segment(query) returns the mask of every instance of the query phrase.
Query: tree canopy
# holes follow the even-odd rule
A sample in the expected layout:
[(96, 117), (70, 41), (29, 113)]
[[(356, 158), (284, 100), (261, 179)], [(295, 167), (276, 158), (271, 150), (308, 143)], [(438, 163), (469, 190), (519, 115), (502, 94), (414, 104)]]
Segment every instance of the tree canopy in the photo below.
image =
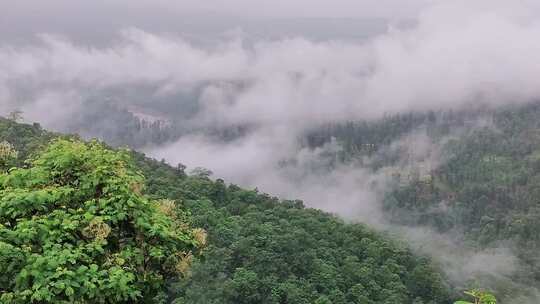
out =
[[(73, 139), (56, 140), (48, 147), (50, 140), (60, 136), (43, 130), (37, 125), (28, 125), (0, 119), (0, 140), (9, 140), (20, 153), (14, 163), (18, 167), (1, 176), (1, 191), (16, 200), (2, 194), (2, 210), (14, 210), (2, 217), (2, 243), (4, 247), (0, 259), (4, 276), (1, 285), (5, 303), (41, 302), (58, 303), (157, 303), (161, 301), (183, 303), (326, 303), (446, 304), (451, 302), (444, 280), (428, 258), (416, 256), (407, 247), (360, 224), (348, 224), (330, 214), (304, 207), (301, 201), (280, 200), (274, 197), (209, 178), (208, 174), (187, 175), (182, 165), (173, 167), (132, 151), (113, 151), (96, 142), (83, 143)], [(193, 247), (206, 243), (206, 231), (209, 243), (199, 255)], [(31, 162), (23, 162), (24, 157), (33, 155)], [(36, 231), (22, 238), (15, 236)]]
[(171, 209), (170, 201), (150, 200), (143, 195), (144, 177), (134, 168), (127, 151), (111, 151), (98, 142), (83, 143), (75, 140), (55, 140), (43, 153), (31, 160), (26, 168), (16, 168), (0, 175), (0, 288), (1, 303), (159, 303), (165, 300), (164, 286), (168, 278), (181, 276), (189, 257), (205, 239), (200, 237), (201, 231), (192, 229), (182, 219), (181, 210)]

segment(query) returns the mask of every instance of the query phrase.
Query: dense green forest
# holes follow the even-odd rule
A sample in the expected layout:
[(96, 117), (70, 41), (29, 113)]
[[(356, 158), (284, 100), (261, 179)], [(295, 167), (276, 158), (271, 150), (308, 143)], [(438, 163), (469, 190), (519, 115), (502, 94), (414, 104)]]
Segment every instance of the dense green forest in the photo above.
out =
[(444, 150), (446, 154), (444, 163), (430, 173), (429, 179), (416, 179), (406, 185), (397, 186), (386, 198), (385, 207), (393, 221), (404, 224), (430, 226), (442, 232), (458, 230), (464, 233), (466, 239), (482, 248), (494, 247), (504, 241), (514, 248), (521, 262), (527, 265), (513, 280), (518, 283), (523, 283), (533, 286), (540, 286), (540, 257), (538, 253), (540, 246), (540, 201), (538, 200), (540, 171), (539, 163), (540, 147), (539, 126), (540, 108), (537, 104), (528, 107), (499, 110), (492, 115), (493, 125), (468, 132), (459, 138), (446, 143)]
[(316, 0), (218, 0), (150, 0), (78, 1), (0, 0), (0, 304), (520, 304), (540, 304), (540, 62), (540, 0)]
[(133, 302), (154, 303), (404, 303), (451, 303), (450, 290), (443, 277), (426, 257), (416, 256), (403, 244), (375, 232), (361, 224), (348, 224), (330, 214), (304, 207), (302, 201), (283, 201), (254, 190), (245, 190), (235, 185), (227, 185), (221, 180), (211, 180), (204, 170), (188, 176), (181, 165), (172, 167), (135, 152), (112, 151), (98, 142), (82, 143), (74, 136), (62, 136), (45, 131), (38, 125), (19, 124), (7, 119), (0, 119), (0, 140), (4, 141), (3, 170), (0, 181), (2, 211), (0, 231), (1, 269), (5, 275), (0, 282), (3, 303), (129, 303)]
[[(462, 242), (473, 248), (486, 249), (502, 246), (513, 248), (513, 252), (519, 259), (520, 269), (513, 277), (503, 279), (490, 276), (478, 279), (485, 284), (491, 284), (503, 294), (510, 295), (526, 286), (540, 286), (540, 203), (538, 199), (540, 175), (540, 104), (532, 104), (524, 106), (508, 106), (499, 108), (456, 112), (445, 111), (388, 116), (381, 120), (372, 122), (352, 122), (345, 124), (327, 126), (305, 136), (307, 145), (320, 146), (334, 138), (344, 148), (335, 156), (340, 162), (349, 163), (361, 162), (368, 157), (369, 161), (362, 164), (375, 170), (386, 167), (392, 168), (392, 181), (383, 203), (386, 217), (393, 223), (412, 227), (429, 227), (443, 234), (462, 235)], [(387, 151), (387, 146), (410, 132), (420, 132), (428, 137), (430, 144), (440, 147), (440, 165), (425, 168), (404, 150)], [(400, 172), (398, 162), (404, 162), (415, 168), (416, 172)]]
[[(211, 178), (209, 171), (200, 169), (188, 175), (183, 165), (172, 166), (131, 150), (115, 150), (97, 142), (84, 143), (77, 135), (63, 135), (46, 131), (38, 124), (20, 124), (11, 119), (0, 119), (0, 155), (2, 204), (0, 243), (2, 252), (1, 269), (6, 275), (0, 283), (4, 303), (28, 303), (29, 290), (39, 290), (45, 282), (57, 288), (33, 302), (91, 301), (110, 303), (135, 301), (153, 303), (452, 303), (466, 285), (490, 287), (504, 303), (525, 303), (527, 294), (534, 297), (534, 286), (540, 285), (540, 225), (540, 205), (538, 200), (540, 173), (540, 104), (531, 105), (463, 111), (444, 111), (390, 115), (375, 121), (362, 121), (322, 126), (306, 133), (299, 141), (305, 147), (316, 148), (334, 140), (341, 147), (333, 158), (333, 165), (349, 164), (389, 174), (389, 183), (382, 205), (386, 219), (397, 227), (428, 227), (443, 235), (461, 236), (460, 242), (471, 248), (480, 250), (504, 246), (512, 249), (519, 261), (519, 270), (510, 277), (499, 277), (486, 274), (466, 282), (456, 282), (447, 277), (440, 265), (417, 251), (413, 252), (405, 241), (359, 224), (347, 223), (335, 216), (315, 209), (306, 208), (301, 200), (284, 200)], [(88, 243), (100, 242), (101, 249), (85, 258), (63, 261), (79, 266), (99, 265), (105, 271), (111, 271), (110, 256), (123, 256), (125, 250), (114, 239), (134, 231), (102, 215), (77, 222), (74, 231), (52, 240), (31, 236), (15, 240), (41, 216), (43, 220), (65, 215), (55, 214), (56, 196), (40, 197), (42, 189), (63, 192), (68, 185), (81, 195), (68, 197), (74, 204), (92, 201), (92, 195), (84, 197), (81, 176), (72, 172), (79, 170), (94, 177), (105, 170), (115, 171), (119, 161), (129, 174), (113, 177), (124, 181), (128, 187), (140, 179), (142, 192), (136, 192), (136, 200), (146, 205), (143, 214), (165, 214), (165, 229), (187, 236), (173, 245), (163, 237), (149, 243), (177, 261), (158, 258), (152, 265), (153, 280), (137, 265), (137, 259), (122, 258), (122, 269), (133, 276), (122, 292), (112, 287), (100, 291), (101, 297), (60, 285), (58, 278), (35, 278), (21, 270), (32, 266), (38, 255), (46, 265), (49, 257), (58, 255), (57, 251), (45, 251), (44, 242), (53, 242), (57, 246), (81, 246), (78, 236)], [(414, 155), (415, 143), (410, 134), (422, 134), (436, 150), (437, 164), (428, 164)], [(112, 227), (106, 238), (84, 239), (84, 231), (90, 227)], [(143, 137), (145, 141), (163, 141), (180, 136), (179, 131), (156, 128), (154, 134), (171, 134), (160, 139)], [(40, 206), (51, 203), (51, 207), (37, 214), (9, 211), (30, 207), (30, 201)], [(234, 137), (244, 132), (240, 129), (214, 132), (220, 138)], [(53, 169), (66, 178), (65, 184), (55, 182), (55, 176), (44, 174)], [(73, 165), (91, 159), (95, 167)], [(19, 259), (20, 251), (30, 253), (34, 258)], [(57, 160), (71, 157), (72, 161), (62, 167)], [(88, 280), (106, 280), (107, 274), (102, 274)], [(134, 233), (133, 248), (142, 246)], [(89, 183), (89, 191), (96, 191), (97, 184)], [(126, 217), (138, 218), (139, 212)], [(143, 286), (152, 280), (151, 288)], [(58, 229), (58, 224), (45, 229)], [(405, 145), (395, 145), (405, 140)]]

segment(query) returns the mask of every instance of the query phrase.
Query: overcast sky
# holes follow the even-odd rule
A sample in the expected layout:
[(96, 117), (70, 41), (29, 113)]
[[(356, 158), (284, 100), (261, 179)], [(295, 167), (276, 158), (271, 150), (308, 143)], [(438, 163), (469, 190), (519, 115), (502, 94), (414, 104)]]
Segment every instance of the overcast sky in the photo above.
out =
[(97, 0), (93, 1), (71, 0), (53, 0), (43, 1), (21, 0), (2, 0), (2, 2), (13, 16), (26, 18), (38, 15), (45, 17), (69, 18), (66, 14), (80, 13), (83, 15), (75, 16), (73, 20), (94, 18), (94, 20), (113, 15), (118, 18), (120, 22), (137, 20), (138, 18), (159, 20), (158, 13), (183, 17), (190, 15), (196, 15), (211, 14), (225, 16), (233, 16), (255, 18), (263, 17), (272, 18), (352, 18), (395, 17), (412, 16), (427, 4), (435, 2), (435, 0), (208, 0), (204, 1), (194, 0)]
[[(83, 42), (97, 42), (109, 39), (119, 30), (129, 27), (135, 27), (146, 31), (181, 33), (187, 35), (202, 35), (240, 28), (245, 31), (257, 34), (280, 35), (311, 35), (326, 38), (355, 37), (363, 26), (358, 20), (373, 19), (400, 20), (414, 18), (421, 9), (438, 0), (204, 0), (99, 0), (93, 1), (71, 0), (52, 0), (42, 1), (20, 0), (0, 0), (0, 36), (3, 41), (25, 41), (39, 33), (52, 33), (61, 34)], [(319, 19), (335, 19), (325, 21)]]

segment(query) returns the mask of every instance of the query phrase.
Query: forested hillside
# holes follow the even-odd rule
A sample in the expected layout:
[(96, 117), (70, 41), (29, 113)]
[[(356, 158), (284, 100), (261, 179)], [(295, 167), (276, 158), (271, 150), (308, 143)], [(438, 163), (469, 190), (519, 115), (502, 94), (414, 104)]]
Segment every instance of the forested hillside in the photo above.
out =
[[(219, 179), (210, 179), (210, 171), (199, 169), (188, 175), (182, 163), (173, 167), (134, 151), (128, 152), (145, 179), (145, 193), (150, 199), (174, 201), (177, 210), (189, 224), (208, 233), (208, 242), (201, 255), (189, 256), (189, 274), (168, 278), (165, 301), (180, 303), (447, 303), (466, 285), (491, 287), (506, 302), (521, 303), (518, 297), (534, 296), (534, 287), (540, 284), (539, 238), (540, 206), (536, 198), (538, 193), (540, 141), (540, 104), (458, 112), (445, 111), (388, 116), (381, 120), (331, 125), (311, 131), (300, 141), (309, 148), (317, 148), (333, 140), (340, 145), (331, 167), (346, 164), (363, 167), (389, 175), (389, 183), (381, 206), (388, 221), (397, 227), (429, 227), (441, 234), (457, 237), (470, 248), (481, 250), (500, 247), (509, 248), (518, 259), (517, 271), (509, 277), (500, 277), (487, 273), (466, 282), (454, 282), (427, 257), (412, 253), (406, 243), (373, 231), (362, 224), (347, 224), (335, 216), (313, 209), (305, 208), (302, 201), (282, 200), (254, 190), (246, 190)], [(77, 139), (77, 137), (51, 133), (37, 125), (20, 124), (8, 119), (0, 119), (0, 140), (5, 142), (3, 148), (14, 152), (1, 161), (4, 167), (29, 167), (24, 160), (35, 158), (56, 138)], [(429, 162), (415, 154), (417, 133), (423, 135), (429, 143)]]
[[(383, 204), (386, 217), (394, 224), (412, 227), (429, 227), (442, 234), (460, 238), (460, 242), (479, 250), (501, 247), (510, 249), (519, 260), (518, 269), (511, 278), (503, 278), (490, 275), (475, 278), (482, 284), (498, 288), (501, 294), (509, 295), (528, 286), (540, 286), (540, 259), (538, 253), (540, 246), (540, 204), (538, 199), (540, 175), (540, 105), (536, 103), (524, 106), (508, 106), (495, 109), (474, 110), (457, 112), (445, 111), (396, 115), (374, 122), (353, 122), (341, 125), (333, 125), (311, 133), (306, 137), (308, 145), (321, 145), (335, 138), (343, 148), (336, 156), (340, 163), (360, 163), (375, 170), (387, 168), (390, 182)], [(393, 142), (401, 140), (410, 134), (419, 133), (426, 137), (431, 149), (437, 150), (436, 163), (415, 159), (415, 149), (422, 149), (414, 139), (406, 143), (408, 149), (387, 149)]]
[(540, 40), (540, 1), (476, 0), (433, 1), (423, 0), (308, 0), (204, 1), (178, 0), (52, 1), (0, 1), (0, 64), (0, 304), (95, 303), (238, 304), (540, 304)]
[(540, 286), (540, 259), (538, 253), (540, 246), (540, 203), (538, 199), (540, 175), (539, 159), (540, 151), (540, 106), (533, 105), (522, 108), (512, 108), (498, 111), (492, 114), (492, 125), (475, 130), (447, 143), (444, 149), (446, 154), (444, 163), (430, 172), (429, 179), (417, 179), (406, 185), (396, 187), (394, 191), (387, 196), (385, 207), (393, 221), (409, 225), (428, 225), (444, 233), (457, 230), (463, 232), (466, 239), (482, 248), (494, 247), (504, 243), (514, 249), (515, 253), (526, 266), (514, 278), (516, 284), (522, 283), (532, 286)]
[[(97, 143), (82, 144), (72, 137), (48, 146), (57, 135), (42, 130), (39, 125), (23, 125), (3, 118), (0, 122), (0, 139), (18, 153), (5, 153), (5, 167), (19, 167), (1, 175), (0, 190), (7, 194), (2, 197), (2, 221), (8, 223), (0, 226), (1, 270), (7, 275), (0, 283), (3, 303), (43, 303), (77, 302), (130, 303), (134, 301), (148, 303), (168, 302), (189, 303), (450, 303), (450, 291), (443, 278), (427, 258), (416, 256), (403, 244), (375, 232), (361, 224), (347, 224), (332, 215), (304, 207), (301, 201), (282, 201), (254, 190), (245, 190), (220, 180), (213, 181), (203, 169), (188, 177), (181, 165), (174, 168), (135, 152), (130, 152), (136, 169), (145, 177), (145, 198), (140, 198), (137, 189), (134, 198), (122, 200), (125, 189), (107, 184), (126, 179), (125, 187), (130, 187), (131, 172), (121, 168), (132, 168), (130, 159), (118, 155)], [(174, 218), (180, 216), (181, 224), (175, 225), (158, 219), (159, 226), (147, 226), (157, 219), (151, 215), (149, 224), (137, 220), (134, 228), (128, 228), (117, 223), (125, 221), (125, 214), (113, 213), (83, 225), (84, 220), (76, 218), (78, 212), (95, 212), (91, 197), (68, 187), (80, 187), (98, 199), (108, 201), (105, 191), (123, 191), (110, 199), (119, 199), (118, 204), (143, 204), (148, 200), (156, 201), (176, 210)], [(26, 233), (24, 228), (38, 223), (25, 213), (7, 212), (5, 207), (24, 202), (36, 209), (47, 226), (38, 226), (39, 231), (56, 232), (55, 220), (62, 222), (63, 204), (73, 204), (68, 210), (70, 235), (44, 240), (39, 234), (16, 240), (14, 233)], [(144, 229), (155, 239), (156, 229), (174, 229), (158, 236), (160, 240), (150, 241), (153, 270), (140, 266), (136, 251), (131, 253), (117, 238), (124, 233), (131, 233), (129, 229)], [(166, 262), (159, 257), (174, 248), (189, 248), (184, 244), (194, 244), (203, 250), (200, 254), (183, 253), (179, 258), (180, 272), (167, 271)], [(55, 187), (78, 198), (64, 203), (32, 193), (22, 200), (15, 200), (15, 196), (31, 191), (41, 191), (42, 187)], [(88, 281), (83, 289), (76, 283), (68, 288), (74, 279), (69, 271), (87, 263), (94, 270), (106, 268)], [(172, 243), (168, 239), (186, 229), (187, 225), (205, 230), (207, 241), (194, 234), (194, 242), (181, 236), (182, 243)], [(87, 243), (97, 247), (88, 253), (63, 260), (54, 259), (54, 251), (64, 247), (64, 254)], [(86, 239), (76, 239), (87, 227), (100, 228), (102, 232)], [(50, 272), (31, 273), (20, 271), (32, 265), (48, 268)], [(145, 213), (152, 214), (153, 206), (128, 216), (138, 219)], [(49, 291), (32, 296), (32, 289), (46, 288), (41, 284), (49, 284)], [(137, 234), (133, 236), (134, 248), (145, 248)], [(84, 184), (104, 175), (98, 184)], [(24, 175), (38, 180), (19, 182)], [(113, 276), (129, 278), (124, 281), (112, 281)], [(92, 290), (105, 283), (103, 293)], [(116, 264), (110, 264), (110, 256), (116, 256)], [(77, 201), (86, 201), (83, 206), (77, 209)], [(46, 209), (30, 205), (45, 203)]]

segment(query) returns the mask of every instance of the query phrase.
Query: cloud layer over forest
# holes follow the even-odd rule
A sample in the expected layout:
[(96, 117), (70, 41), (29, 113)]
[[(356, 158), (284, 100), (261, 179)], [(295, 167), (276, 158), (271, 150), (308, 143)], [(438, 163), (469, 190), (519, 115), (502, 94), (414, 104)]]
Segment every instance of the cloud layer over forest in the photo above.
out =
[[(533, 101), (540, 97), (540, 12), (534, 1), (496, 1), (431, 1), (412, 1), (421, 9), (413, 14), (415, 25), (411, 27), (389, 27), (386, 33), (361, 41), (341, 39), (314, 41), (301, 37), (246, 41), (240, 31), (227, 32), (211, 43), (201, 44), (174, 33), (156, 34), (129, 24), (106, 46), (83, 43), (52, 33), (43, 33), (33, 43), (15, 44), (0, 41), (0, 114), (21, 108), (27, 120), (41, 122), (47, 127), (63, 130), (96, 94), (106, 100), (120, 88), (127, 90), (143, 87), (150, 92), (147, 100), (137, 102), (137, 106), (153, 110), (163, 100), (181, 93), (197, 100), (198, 112), (181, 122), (192, 128), (226, 128), (232, 126), (249, 126), (249, 132), (231, 141), (218, 141), (200, 134), (189, 134), (172, 143), (145, 149), (152, 155), (176, 163), (181, 162), (192, 168), (202, 166), (212, 170), (216, 177), (290, 198), (302, 198), (309, 205), (379, 225), (382, 221), (378, 204), (380, 187), (386, 182), (383, 173), (353, 166), (342, 166), (321, 174), (314, 174), (312, 170), (327, 161), (327, 152), (341, 148), (331, 143), (318, 149), (305, 149), (297, 140), (303, 133), (324, 124), (366, 119), (375, 120), (389, 113), (500, 105)], [(408, 142), (417, 147), (423, 145), (429, 152), (424, 158), (436, 163), (442, 161), (432, 143), (421, 135)], [(246, 15), (253, 10), (247, 1), (237, 0), (243, 11), (231, 12)], [(403, 5), (399, 5), (399, 15), (411, 15)], [(179, 119), (163, 110), (160, 114), (171, 120)], [(506, 251), (495, 256), (513, 258)], [(305, 0), (294, 4), (300, 7), (309, 5)], [(180, 99), (172, 112), (183, 106)], [(311, 16), (318, 16), (322, 12), (310, 11)], [(368, 7), (371, 2), (362, 0), (362, 5)], [(343, 9), (333, 14), (343, 17)], [(122, 106), (129, 104), (130, 100), (122, 100)], [(272, 14), (280, 14), (276, 8)]]
[[(527, 101), (539, 97), (540, 61), (540, 42), (535, 38), (540, 32), (540, 25), (533, 10), (525, 2), (481, 1), (474, 5), (459, 1), (449, 5), (436, 5), (419, 14), (417, 26), (411, 29), (393, 29), (366, 42), (336, 41), (312, 42), (301, 37), (274, 41), (258, 41), (248, 45), (236, 37), (208, 46), (199, 46), (174, 35), (156, 35), (136, 29), (124, 30), (113, 44), (103, 47), (80, 45), (52, 34), (42, 34), (39, 43), (21, 46), (2, 44), (0, 50), (0, 93), (3, 111), (56, 94), (75, 101), (89, 90), (103, 90), (111, 87), (152, 84), (158, 86), (154, 93), (156, 97), (202, 87), (200, 101), (204, 108), (199, 119), (223, 123), (283, 124), (304, 125), (322, 122), (379, 117), (385, 113), (431, 108), (447, 108), (478, 102), (495, 103)], [(39, 117), (28, 108), (29, 118)]]

